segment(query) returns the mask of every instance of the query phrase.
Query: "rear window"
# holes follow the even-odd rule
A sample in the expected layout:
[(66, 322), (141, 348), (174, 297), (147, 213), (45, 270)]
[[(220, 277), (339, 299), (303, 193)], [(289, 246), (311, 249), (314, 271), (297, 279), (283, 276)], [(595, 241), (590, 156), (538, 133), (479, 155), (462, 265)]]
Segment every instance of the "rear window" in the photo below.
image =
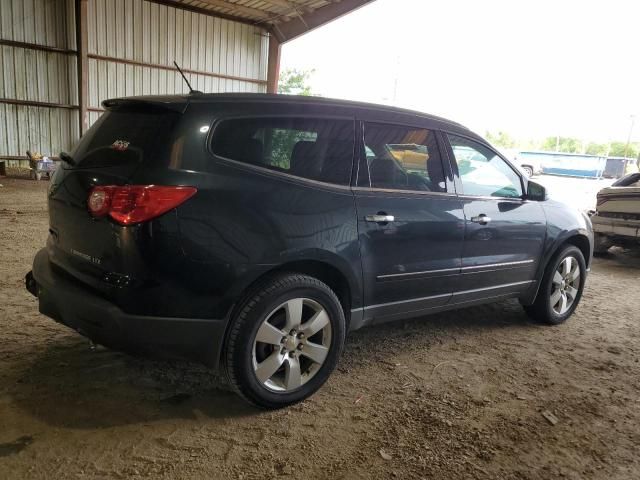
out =
[(434, 133), (430, 130), (399, 125), (365, 122), (364, 127), (364, 132), (366, 163), (366, 168), (361, 170), (361, 174), (358, 180), (360, 186), (386, 189), (409, 190), (432, 192), (446, 192), (446, 183), (441, 158)]
[(244, 119), (230, 119), (220, 122), (215, 129), (212, 139), (211, 147), (214, 154), (221, 157), (309, 179), (343, 185), (348, 185), (350, 180), (354, 143), (354, 121), (300, 118), (246, 118)]
[(72, 154), (78, 168), (82, 168), (128, 164), (167, 164), (174, 148), (174, 134), (175, 127), (180, 117), (179, 113), (161, 109), (151, 109), (147, 110), (138, 109), (134, 110), (125, 110), (107, 111), (98, 120), (83, 136)]

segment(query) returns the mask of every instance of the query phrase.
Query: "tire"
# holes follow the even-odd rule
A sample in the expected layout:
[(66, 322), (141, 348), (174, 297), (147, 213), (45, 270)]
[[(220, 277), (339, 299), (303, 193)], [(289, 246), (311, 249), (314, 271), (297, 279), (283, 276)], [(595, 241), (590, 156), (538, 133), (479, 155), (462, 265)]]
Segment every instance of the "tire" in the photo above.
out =
[(522, 168), (525, 173), (527, 177), (532, 177), (534, 174), (533, 168), (529, 166), (522, 166)]
[[(527, 314), (537, 321), (548, 324), (557, 325), (565, 322), (573, 313), (577, 307), (582, 295), (586, 278), (586, 265), (583, 253), (576, 247), (571, 245), (563, 248), (550, 260), (544, 273), (536, 299), (532, 305), (523, 307)], [(571, 281), (574, 270), (571, 267), (568, 276), (564, 277), (561, 268), (565, 268), (569, 264), (564, 262), (569, 262), (579, 272), (579, 276)], [(566, 287), (567, 294), (563, 294), (562, 290)], [(566, 298), (567, 303), (563, 305), (563, 297)], [(568, 304), (572, 294), (574, 299)], [(556, 297), (560, 289), (560, 296)], [(568, 290), (569, 287), (576, 291)], [(562, 283), (558, 282), (561, 278)]]
[[(336, 295), (327, 285), (315, 278), (301, 274), (282, 274), (268, 279), (252, 291), (239, 305), (233, 318), (225, 344), (223, 363), (229, 382), (236, 392), (249, 402), (259, 407), (270, 409), (281, 408), (304, 400), (317, 391), (325, 382), (334, 369), (342, 352), (345, 336), (345, 316), (341, 305)], [(324, 325), (321, 329), (314, 332), (320, 325)]]

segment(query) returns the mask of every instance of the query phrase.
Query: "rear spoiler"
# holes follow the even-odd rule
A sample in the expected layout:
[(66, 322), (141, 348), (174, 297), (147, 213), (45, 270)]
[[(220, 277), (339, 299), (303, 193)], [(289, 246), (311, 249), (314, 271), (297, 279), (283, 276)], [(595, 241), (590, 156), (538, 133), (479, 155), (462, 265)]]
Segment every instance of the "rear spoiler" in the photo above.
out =
[(124, 111), (128, 110), (143, 111), (171, 111), (181, 113), (185, 112), (189, 102), (187, 98), (179, 96), (173, 97), (129, 97), (104, 100), (102, 103), (104, 109), (110, 111)]

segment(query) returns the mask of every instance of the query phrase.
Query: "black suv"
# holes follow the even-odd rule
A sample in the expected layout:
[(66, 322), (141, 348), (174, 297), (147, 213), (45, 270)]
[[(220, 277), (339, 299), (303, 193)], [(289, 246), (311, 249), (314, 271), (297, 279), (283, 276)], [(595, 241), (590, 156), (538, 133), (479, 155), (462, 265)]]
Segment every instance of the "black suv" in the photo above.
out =
[(195, 94), (182, 96), (136, 97), (104, 101), (105, 113), (83, 137), (53, 177), (48, 194), (51, 233), (26, 279), (27, 288), (39, 298), (39, 311), (98, 343), (121, 350), (185, 357), (223, 368), (232, 386), (249, 402), (272, 409), (306, 399), (326, 381), (339, 359), (347, 332), (364, 326), (515, 297), (533, 318), (556, 325), (567, 319), (579, 304), (592, 254), (593, 233), (587, 216), (547, 199), (544, 188), (526, 178), (484, 140), (457, 123), (421, 113), (380, 106), (316, 98), (251, 94)]

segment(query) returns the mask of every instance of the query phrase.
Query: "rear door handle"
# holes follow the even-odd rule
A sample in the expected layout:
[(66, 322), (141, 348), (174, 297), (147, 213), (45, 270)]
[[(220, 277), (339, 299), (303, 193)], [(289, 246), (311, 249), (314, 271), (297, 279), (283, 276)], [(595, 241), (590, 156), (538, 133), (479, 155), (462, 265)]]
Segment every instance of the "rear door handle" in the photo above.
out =
[(480, 214), (479, 216), (473, 217), (471, 218), (471, 222), (476, 223), (483, 225), (485, 225), (491, 222), (491, 218), (484, 214)]
[(384, 213), (377, 213), (379, 214), (371, 215), (366, 215), (364, 219), (368, 222), (381, 223), (395, 222), (395, 217), (392, 215), (388, 215)]

